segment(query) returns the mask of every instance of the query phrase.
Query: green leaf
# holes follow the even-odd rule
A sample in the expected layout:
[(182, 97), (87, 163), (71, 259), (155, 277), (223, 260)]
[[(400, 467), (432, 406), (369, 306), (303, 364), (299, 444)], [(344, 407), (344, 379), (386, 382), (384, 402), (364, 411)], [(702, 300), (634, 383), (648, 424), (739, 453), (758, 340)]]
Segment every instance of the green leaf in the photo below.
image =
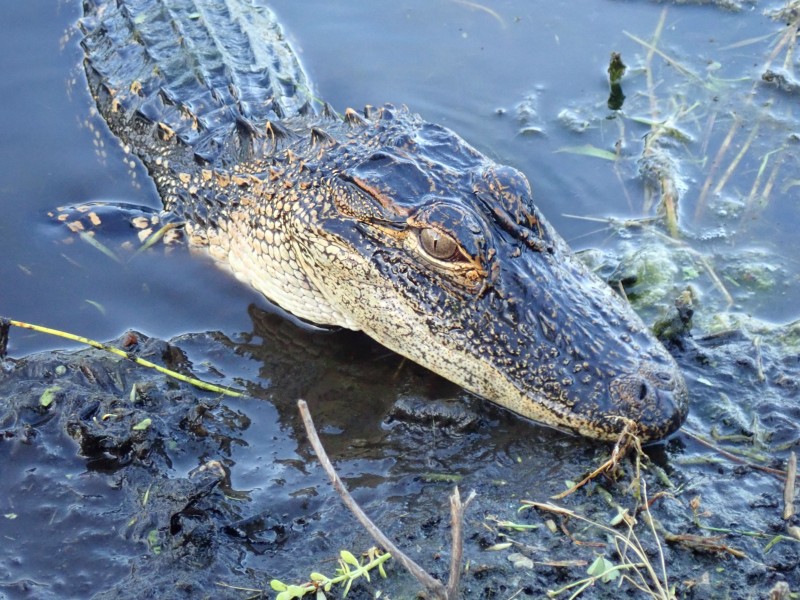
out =
[(789, 179), (784, 186), (781, 191), (785, 193), (786, 192), (793, 187), (800, 185), (800, 179)]
[(322, 574), (317, 572), (312, 572), (310, 575), (310, 580), (316, 582), (324, 582), (328, 581), (329, 578)]
[(612, 581), (619, 576), (619, 572), (614, 570), (616, 565), (609, 561), (603, 556), (598, 556), (592, 564), (587, 570), (587, 573), (591, 576), (600, 578), (605, 583)]
[(308, 588), (305, 586), (289, 585), (287, 592), (293, 594), (290, 598), (301, 598), (305, 596), (306, 592), (310, 591), (314, 588)]
[(421, 474), (420, 476), (423, 481), (427, 483), (460, 483), (463, 478), (462, 475), (455, 474), (441, 473), (430, 472)]
[(344, 562), (353, 566), (357, 567), (361, 566), (359, 562), (353, 554), (346, 550), (340, 550), (340, 556)]
[(132, 431), (143, 431), (148, 429), (152, 423), (152, 419), (146, 418), (141, 421), (132, 427)]
[(158, 543), (158, 529), (153, 529), (148, 533), (147, 537), (147, 541), (150, 548), (154, 555), (159, 555), (161, 552), (161, 547)]
[(157, 243), (161, 239), (162, 239), (165, 233), (175, 227), (175, 223), (168, 223), (163, 226), (157, 231), (152, 234), (145, 240), (143, 244), (136, 252), (137, 255), (147, 250)]
[(522, 531), (536, 529), (541, 525), (537, 524), (530, 524), (518, 523), (508, 520), (499, 520), (501, 521), (496, 521), (496, 525), (501, 528), (510, 529), (516, 531)]
[(587, 570), (587, 574), (594, 577), (599, 575), (606, 569), (604, 568), (605, 558), (602, 556), (597, 556), (596, 558)]
[(152, 484), (151, 484), (144, 493), (142, 501), (142, 506), (145, 508), (149, 500), (149, 497), (152, 486)]
[(562, 147), (555, 151), (558, 153), (568, 153), (592, 157), (613, 161), (617, 159), (617, 155), (610, 151), (599, 148), (590, 144), (586, 144), (581, 146)]
[(486, 547), (486, 551), (499, 551), (504, 550), (514, 545), (510, 542), (501, 542), (493, 545), (487, 548)]
[(99, 303), (95, 301), (87, 299), (83, 300), (92, 306), (100, 312), (100, 314), (104, 316), (106, 315), (106, 311), (104, 307)]
[(280, 592), (285, 591), (288, 589), (286, 584), (276, 579), (270, 580), (270, 586), (272, 590)]
[(96, 238), (83, 230), (79, 235), (82, 240), (103, 253), (117, 263), (122, 264), (122, 262), (111, 249), (99, 242)]
[(276, 597), (276, 600), (293, 600), (297, 598), (301, 598), (305, 596), (306, 592), (310, 591), (314, 588), (308, 588), (304, 586), (288, 585), (285, 590), (280, 592)]
[(767, 544), (764, 548), (763, 550), (765, 554), (769, 552), (775, 544), (776, 544), (784, 539), (784, 536), (779, 534), (779, 535), (774, 536)]
[(522, 569), (530, 569), (534, 568), (534, 562), (528, 557), (520, 553), (513, 553), (508, 555), (508, 560), (512, 562), (515, 568)]
[(47, 408), (55, 401), (57, 392), (58, 392), (62, 389), (58, 386), (51, 386), (46, 389), (40, 396), (39, 403), (43, 408)]
[(613, 527), (619, 524), (624, 521), (628, 515), (628, 509), (617, 506), (617, 515), (610, 520), (609, 525)]

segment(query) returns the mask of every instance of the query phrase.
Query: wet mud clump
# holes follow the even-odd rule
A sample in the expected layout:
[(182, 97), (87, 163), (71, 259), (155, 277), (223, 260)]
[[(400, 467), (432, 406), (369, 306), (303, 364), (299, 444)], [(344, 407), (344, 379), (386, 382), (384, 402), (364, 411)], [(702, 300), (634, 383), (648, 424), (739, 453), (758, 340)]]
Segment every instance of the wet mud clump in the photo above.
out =
[[(203, 394), (126, 360), (94, 349), (71, 353), (52, 352), (4, 362), (0, 378), (0, 445), (3, 494), (0, 528), (6, 541), (0, 554), (0, 596), (9, 598), (120, 597), (203, 597), (216, 577), (234, 582), (241, 576), (233, 571), (240, 541), (224, 531), (240, 520), (236, 494), (231, 490), (225, 458), (249, 422), (245, 415), (221, 405), (217, 397)], [(131, 331), (111, 344), (179, 371), (186, 371), (189, 362), (176, 346)], [(191, 469), (180, 468), (181, 464), (195, 464)]]

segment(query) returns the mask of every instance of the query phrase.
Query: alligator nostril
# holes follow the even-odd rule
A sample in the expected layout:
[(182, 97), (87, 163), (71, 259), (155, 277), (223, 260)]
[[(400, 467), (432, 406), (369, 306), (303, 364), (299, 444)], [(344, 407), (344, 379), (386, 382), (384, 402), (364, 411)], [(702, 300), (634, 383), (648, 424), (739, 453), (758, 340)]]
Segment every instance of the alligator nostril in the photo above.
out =
[(612, 410), (617, 414), (632, 420), (638, 425), (643, 440), (650, 441), (661, 439), (673, 432), (680, 426), (686, 416), (688, 407), (688, 394), (682, 378), (678, 371), (670, 372), (666, 365), (656, 365), (645, 363), (637, 371), (621, 374), (609, 383), (609, 392)]

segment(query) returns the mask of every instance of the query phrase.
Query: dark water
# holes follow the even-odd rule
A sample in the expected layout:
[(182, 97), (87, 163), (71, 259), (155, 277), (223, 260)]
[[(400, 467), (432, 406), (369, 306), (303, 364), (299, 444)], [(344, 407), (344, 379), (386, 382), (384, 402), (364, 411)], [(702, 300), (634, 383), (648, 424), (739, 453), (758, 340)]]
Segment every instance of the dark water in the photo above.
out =
[[(468, 398), (466, 394), (355, 335), (311, 333), (249, 307), (281, 312), (200, 257), (184, 251), (152, 252), (120, 265), (79, 240), (63, 245), (64, 232), (45, 216), (56, 206), (99, 200), (159, 207), (158, 197), (140, 165), (129, 165), (93, 112), (83, 79), (75, 29), (79, 2), (10, 3), (0, 21), (0, 209), (0, 315), (56, 327), (105, 341), (133, 328), (164, 340), (190, 332), (217, 331), (219, 335), (176, 338), (199, 375), (244, 387), (260, 401), (225, 400), (226, 409), (247, 418), (240, 423), (216, 406), (220, 431), (184, 448), (185, 432), (145, 467), (103, 469), (76, 454), (76, 444), (53, 420), (40, 422), (21, 409), (0, 412), (11, 443), (0, 445), (0, 475), (10, 494), (0, 498), (0, 537), (8, 540), (0, 561), (1, 598), (81, 598), (106, 590), (126, 598), (125, 578), (158, 563), (146, 535), (156, 529), (163, 545), (171, 539), (159, 519), (139, 528), (129, 522), (148, 486), (155, 491), (190, 480), (189, 473), (214, 458), (229, 469), (232, 489), (247, 491), (247, 501), (220, 494), (208, 510), (227, 522), (267, 513), (267, 525), (247, 542), (219, 542), (234, 566), (205, 563), (212, 598), (214, 580), (264, 587), (271, 577), (299, 580), (345, 547), (364, 550), (371, 542), (352, 523), (298, 436), (293, 399), (307, 397), (330, 450), (359, 501), (443, 575), (446, 561), (430, 558), (447, 548), (446, 485), (427, 483), (425, 472), (463, 475), (463, 489), (477, 488), (481, 495), (470, 524), (469, 557), (496, 574), (467, 580), (467, 597), (509, 597), (520, 589), (528, 596), (579, 577), (581, 571), (511, 572), (505, 555), (482, 551), (494, 541), (481, 524), (491, 514), (513, 519), (520, 497), (544, 500), (599, 461), (605, 447), (539, 428)], [(387, 102), (406, 104), (429, 120), (451, 127), (485, 153), (528, 174), (540, 209), (575, 247), (624, 252), (627, 245), (646, 247), (653, 238), (614, 234), (600, 224), (565, 215), (629, 218), (648, 216), (637, 158), (650, 127), (633, 117), (654, 118), (644, 71), (648, 50), (624, 32), (649, 40), (666, 10), (659, 48), (695, 75), (655, 57), (652, 64), (659, 120), (672, 118), (688, 138), (664, 144), (681, 185), (680, 217), (684, 242), (712, 260), (732, 296), (734, 310), (765, 322), (789, 322), (800, 318), (800, 251), (794, 94), (756, 84), (783, 25), (762, 14), (769, 5), (746, 3), (739, 13), (708, 7), (618, 1), (396, 2), (366, 3), (276, 0), (273, 4), (321, 95), (338, 109)], [(761, 381), (751, 336), (725, 338), (680, 356), (692, 389), (692, 429), (744, 433), (764, 425), (774, 438), (760, 449), (777, 468), (798, 438), (797, 352), (791, 328), (775, 334), (759, 331), (766, 382)], [(662, 462), (686, 492), (659, 516), (677, 529), (690, 526), (688, 497), (700, 493), (716, 527), (780, 532), (779, 480), (726, 463), (679, 435)], [(758, 584), (761, 597), (780, 578), (798, 588), (797, 553), (789, 541), (762, 555), (767, 540), (733, 539), (754, 557), (745, 567), (677, 550), (670, 555), (680, 581), (712, 573), (711, 584), (685, 597), (735, 597), (736, 586)], [(478, 422), (467, 432), (432, 426), (408, 427), (387, 417), (399, 401), (443, 399), (466, 401)], [(685, 284), (696, 286), (701, 337), (727, 302), (708, 277), (691, 277), (685, 263), (668, 294), (667, 306)], [(736, 115), (743, 121), (716, 173), (723, 174), (738, 151), (746, 150), (723, 191), (708, 195), (698, 215), (701, 190)], [(626, 119), (607, 110), (609, 52), (620, 51), (629, 68), (624, 84)], [(13, 330), (11, 355), (66, 346), (61, 341)], [(612, 152), (620, 139), (623, 160), (609, 161), (556, 150), (589, 144)], [(763, 191), (777, 156), (783, 160), (768, 194), (749, 199), (755, 181)], [(40, 432), (39, 444), (16, 443), (23, 421)], [(413, 586), (394, 569), (393, 597), (408, 597)], [(179, 430), (179, 410), (153, 405), (149, 408)], [(583, 133), (572, 132), (559, 117), (566, 110), (588, 125)], [(161, 596), (168, 576), (158, 570), (150, 593)], [(569, 559), (570, 548), (525, 538)], [(24, 510), (29, 497), (43, 499), (36, 509)], [(588, 597), (619, 597), (611, 589)], [(34, 402), (44, 388), (31, 385)], [(720, 575), (721, 564), (739, 577)], [(170, 488), (162, 497), (181, 497)]]

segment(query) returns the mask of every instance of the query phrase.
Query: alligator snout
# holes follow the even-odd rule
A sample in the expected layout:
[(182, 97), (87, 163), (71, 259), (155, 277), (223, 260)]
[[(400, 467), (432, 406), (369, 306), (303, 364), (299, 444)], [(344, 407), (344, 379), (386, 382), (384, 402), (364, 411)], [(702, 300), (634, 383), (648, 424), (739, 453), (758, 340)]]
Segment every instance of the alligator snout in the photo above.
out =
[(620, 419), (614, 419), (615, 414), (635, 422), (640, 436), (646, 440), (656, 440), (668, 436), (680, 427), (688, 413), (688, 392), (682, 376), (666, 366), (648, 362), (642, 364), (638, 372), (617, 377), (609, 384), (609, 397), (611, 404), (606, 421), (617, 432), (621, 431), (625, 423)]

